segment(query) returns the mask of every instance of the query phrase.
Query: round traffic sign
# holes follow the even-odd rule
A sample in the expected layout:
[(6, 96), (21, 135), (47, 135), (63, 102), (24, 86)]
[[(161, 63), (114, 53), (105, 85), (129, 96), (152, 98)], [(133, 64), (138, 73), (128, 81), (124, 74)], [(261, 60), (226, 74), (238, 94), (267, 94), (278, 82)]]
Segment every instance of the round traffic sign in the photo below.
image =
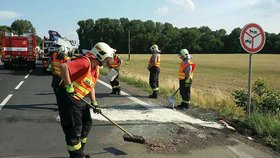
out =
[(254, 23), (250, 23), (250, 24), (245, 25), (242, 30), (240, 34), (240, 42), (243, 49), (249, 53), (256, 53), (260, 51), (263, 47), (265, 43), (265, 34), (263, 30), (259, 25)]

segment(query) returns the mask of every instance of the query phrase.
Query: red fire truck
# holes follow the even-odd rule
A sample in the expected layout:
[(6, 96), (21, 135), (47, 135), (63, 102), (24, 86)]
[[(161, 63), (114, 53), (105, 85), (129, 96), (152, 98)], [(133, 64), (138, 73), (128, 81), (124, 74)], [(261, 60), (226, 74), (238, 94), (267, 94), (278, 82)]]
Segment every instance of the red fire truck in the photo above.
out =
[(4, 69), (8, 69), (11, 68), (15, 65), (27, 65), (28, 68), (35, 68), (36, 64), (36, 37), (34, 34), (30, 33), (26, 33), (22, 35), (14, 35), (13, 33), (3, 32), (2, 33), (2, 47), (1, 52), (2, 56), (2, 60), (4, 63)]

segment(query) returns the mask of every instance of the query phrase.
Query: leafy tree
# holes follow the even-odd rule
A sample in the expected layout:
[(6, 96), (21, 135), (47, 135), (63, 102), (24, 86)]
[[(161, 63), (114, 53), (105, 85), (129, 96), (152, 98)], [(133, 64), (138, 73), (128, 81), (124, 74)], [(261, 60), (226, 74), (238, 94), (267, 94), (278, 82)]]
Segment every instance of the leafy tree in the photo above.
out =
[(91, 49), (93, 47), (94, 43), (94, 25), (95, 25), (93, 20), (92, 19), (88, 19), (84, 21), (84, 20), (78, 22), (79, 27), (81, 27), (77, 30), (78, 38), (79, 36), (80, 46), (78, 46), (82, 49)]
[(224, 52), (227, 53), (239, 53), (244, 52), (244, 51), (241, 46), (239, 36), (240, 38), (241, 28), (236, 28), (225, 38), (224, 43)]
[(181, 45), (181, 49), (185, 48), (189, 50), (189, 51), (193, 53), (194, 52), (200, 52), (201, 50), (201, 46), (200, 48), (199, 42), (201, 34), (199, 29), (195, 28), (184, 28), (179, 31), (181, 31), (180, 35)]
[(16, 34), (21, 35), (24, 33), (34, 33), (34, 34), (36, 33), (35, 29), (30, 21), (26, 20), (22, 20), (23, 19), (19, 20), (15, 20), (12, 24), (11, 26), (12, 30), (16, 32)]

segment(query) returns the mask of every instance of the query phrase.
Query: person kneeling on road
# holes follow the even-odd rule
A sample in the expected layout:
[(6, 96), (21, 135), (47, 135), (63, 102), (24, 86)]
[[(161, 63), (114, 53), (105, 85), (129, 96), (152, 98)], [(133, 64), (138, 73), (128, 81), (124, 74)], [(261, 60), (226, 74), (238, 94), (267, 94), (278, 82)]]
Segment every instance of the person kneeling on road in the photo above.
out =
[(89, 96), (92, 105), (94, 106), (93, 111), (98, 114), (102, 112), (97, 106), (97, 102), (95, 96), (95, 91), (94, 87), (96, 83), (99, 76), (99, 66), (106, 65), (113, 60), (113, 53), (116, 51), (107, 44), (102, 42), (98, 42), (91, 51), (87, 52), (84, 56), (71, 61), (60, 65), (61, 76), (64, 83), (58, 88), (58, 104), (59, 112), (61, 119), (61, 124), (65, 137), (67, 145), (68, 153), (70, 154), (70, 158), (81, 158), (85, 156), (84, 151), (83, 152), (92, 124), (92, 119), (90, 113), (90, 109), (82, 99), (87, 95)]
[(185, 108), (187, 109), (189, 108), (191, 95), (191, 90), (192, 80), (195, 68), (195, 64), (191, 62), (192, 57), (189, 53), (187, 49), (182, 49), (179, 54), (179, 58), (182, 60), (179, 64), (180, 69), (179, 67), (178, 76), (179, 82), (180, 94), (182, 98), (182, 100), (181, 104), (176, 107), (179, 109)]

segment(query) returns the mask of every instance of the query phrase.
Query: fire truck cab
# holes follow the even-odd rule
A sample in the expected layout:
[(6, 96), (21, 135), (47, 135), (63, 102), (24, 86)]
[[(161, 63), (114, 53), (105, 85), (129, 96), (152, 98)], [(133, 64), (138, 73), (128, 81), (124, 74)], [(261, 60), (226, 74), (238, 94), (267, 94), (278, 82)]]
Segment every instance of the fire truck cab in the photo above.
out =
[(25, 65), (29, 68), (35, 69), (36, 65), (36, 37), (34, 34), (30, 33), (26, 33), (22, 35), (15, 35), (12, 33), (6, 32), (2, 32), (2, 49), (1, 47), (2, 60), (4, 64), (4, 69), (8, 69), (13, 67), (15, 65)]

